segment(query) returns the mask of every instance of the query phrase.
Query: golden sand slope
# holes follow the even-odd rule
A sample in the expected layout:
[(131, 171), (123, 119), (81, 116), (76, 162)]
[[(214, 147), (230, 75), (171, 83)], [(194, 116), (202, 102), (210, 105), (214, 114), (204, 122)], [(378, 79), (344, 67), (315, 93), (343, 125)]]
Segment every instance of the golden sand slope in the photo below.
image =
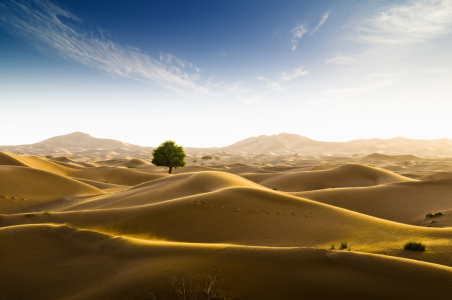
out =
[(71, 172), (69, 176), (91, 180), (100, 181), (108, 183), (112, 183), (118, 185), (125, 185), (132, 186), (136, 185), (153, 180), (165, 177), (169, 175), (162, 173), (148, 173), (142, 172), (136, 169), (131, 169), (111, 167), (100, 167), (98, 168), (86, 168)]
[(303, 248), (248, 247), (227, 245), (205, 245), (149, 242), (120, 238), (61, 226), (40, 225), (1, 228), (0, 264), (3, 270), (0, 274), (0, 299), (69, 299), (73, 300), (100, 299), (142, 299), (149, 290), (160, 300), (178, 299), (171, 291), (168, 278), (176, 271), (185, 271), (188, 276), (195, 275), (206, 277), (216, 271), (224, 281), (224, 294), (233, 299), (257, 299), (262, 300), (295, 299), (449, 299), (452, 279), (452, 268), (411, 260), (362, 253)]
[(210, 167), (202, 166), (186, 166), (188, 167), (179, 168), (175, 170), (172, 171), (173, 174), (178, 174), (195, 172), (210, 171), (217, 171), (218, 169)]
[(74, 227), (111, 234), (155, 240), (195, 243), (221, 243), (258, 246), (315, 247), (327, 249), (334, 243), (338, 248), (341, 241), (346, 241), (353, 250), (369, 252), (379, 251), (398, 256), (409, 256), (412, 252), (402, 251), (404, 243), (410, 240), (421, 241), (428, 245), (429, 251), (418, 254), (423, 260), (452, 266), (452, 258), (449, 254), (452, 229), (430, 228), (411, 226), (379, 219), (336, 207), (260, 188), (244, 187), (236, 187), (142, 206), (113, 209), (63, 212), (54, 212), (27, 217), (23, 215), (7, 215), (2, 217), (3, 226), (44, 223), (65, 224)]
[(403, 159), (398, 157), (382, 154), (377, 153), (373, 153), (364, 157), (359, 161), (364, 162), (382, 161), (393, 162), (401, 162), (402, 160)]
[(120, 185), (91, 180), (86, 179), (74, 178), (72, 179), (85, 183), (100, 189), (108, 193), (121, 191), (130, 188), (130, 186)]
[(434, 173), (427, 175), (423, 176), (418, 180), (433, 180), (448, 179), (452, 179), (452, 172), (434, 172)]
[(183, 197), (210, 192), (231, 187), (260, 187), (260, 186), (239, 176), (222, 172), (214, 171), (209, 172), (185, 173), (159, 179), (151, 181), (117, 193), (95, 197), (81, 201), (65, 208), (65, 210), (81, 210), (99, 208), (116, 208), (136, 206), (150, 204)]
[(375, 186), (373, 185), (395, 182), (402, 182), (415, 181), (411, 179), (386, 171), (358, 164), (348, 164), (337, 168), (319, 171), (312, 171), (288, 173), (252, 174), (242, 174), (242, 176), (252, 181), (269, 188), (275, 188), (282, 191), (290, 192), (294, 192), (325, 189), (330, 188)]
[(11, 153), (0, 152), (0, 165), (8, 165), (29, 167), (46, 171), (61, 175), (67, 175), (75, 170), (74, 169), (63, 166), (45, 159), (35, 156), (22, 156), (10, 154)]
[[(312, 191), (293, 193), (291, 195), (302, 197), (344, 208), (354, 211), (380, 218), (408, 224), (421, 225), (427, 222), (435, 221), (432, 225), (436, 226), (440, 225), (439, 221), (444, 217), (438, 217), (426, 220), (425, 215), (430, 213), (452, 209), (452, 179), (445, 179), (433, 181), (419, 181), (394, 183), (362, 188), (351, 188), (331, 189)], [(442, 226), (451, 226), (452, 223), (447, 223)]]
[(123, 167), (130, 166), (136, 166), (138, 167), (151, 165), (150, 163), (144, 160), (140, 159), (114, 159), (112, 160), (104, 161), (101, 163), (105, 165), (118, 166), (125, 166)]
[(0, 166), (0, 213), (13, 213), (33, 210), (41, 208), (43, 204), (66, 198), (70, 196), (82, 196), (104, 194), (104, 192), (90, 185), (65, 177), (49, 172), (26, 167), (10, 166)]
[(99, 181), (121, 185), (135, 185), (167, 176), (166, 174), (152, 174), (141, 172), (136, 169), (131, 169), (111, 167), (84, 167), (80, 168), (79, 166), (73, 167), (67, 164), (63, 165), (35, 156), (21, 156), (8, 153), (0, 152), (0, 165), (7, 165), (24, 166), (54, 173), (60, 175), (85, 179)]

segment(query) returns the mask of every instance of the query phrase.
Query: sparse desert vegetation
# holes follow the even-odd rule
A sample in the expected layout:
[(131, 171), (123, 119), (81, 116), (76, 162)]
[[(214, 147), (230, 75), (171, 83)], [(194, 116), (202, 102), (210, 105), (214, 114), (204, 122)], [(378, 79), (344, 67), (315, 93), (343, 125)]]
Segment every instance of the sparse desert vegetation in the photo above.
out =
[(406, 250), (419, 251), (425, 251), (426, 249), (426, 245), (421, 243), (422, 242), (417, 242), (409, 241), (404, 245), (404, 249)]
[(153, 158), (152, 159), (152, 163), (157, 166), (161, 167), (165, 167), (169, 169), (168, 173), (171, 174), (173, 168), (177, 169), (177, 168), (186, 166), (185, 159), (186, 155), (184, 151), (182, 146), (178, 146), (174, 141), (164, 141), (159, 147), (152, 151)]
[(128, 165), (125, 167), (130, 168), (134, 168), (138, 169), (141, 167), (133, 165)]
[(426, 214), (426, 218), (429, 219), (427, 218), (431, 218), (443, 215), (442, 212), (432, 212), (434, 213), (430, 213)]

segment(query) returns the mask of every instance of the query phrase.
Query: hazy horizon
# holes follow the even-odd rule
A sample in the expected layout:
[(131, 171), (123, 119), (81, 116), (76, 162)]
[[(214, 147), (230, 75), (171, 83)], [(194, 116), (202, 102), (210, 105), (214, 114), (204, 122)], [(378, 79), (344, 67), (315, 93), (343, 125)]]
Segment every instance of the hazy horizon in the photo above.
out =
[(144, 146), (155, 146), (170, 139), (186, 147), (222, 147), (253, 136), (278, 134), (283, 132), (297, 134), (319, 141), (346, 141), (359, 139), (403, 137), (417, 139), (452, 138), (451, 102), (452, 62), (450, 51), (452, 44), (452, 0), (390, 1), (256, 1), (176, 1), (154, 2), (133, 0), (126, 3), (107, 1), (28, 0), (22, 1), (0, 0), (0, 97), (3, 124), (0, 137), (0, 145), (18, 145), (35, 143), (51, 137), (81, 131), (99, 138), (107, 138)]
[[(80, 133), (87, 134), (94, 138), (103, 139), (108, 139), (115, 140), (126, 143), (144, 147), (157, 147), (160, 143), (153, 145), (146, 145), (130, 143), (129, 142), (112, 138), (108, 138), (100, 136), (94, 136), (86, 132), (77, 131), (69, 133), (61, 135), (49, 137), (32, 143), (27, 144), (7, 145), (0, 145), (1, 146), (23, 146), (33, 144), (47, 140), (55, 137), (64, 136), (75, 133)], [(244, 139), (238, 140), (226, 145), (216, 146), (210, 146), (202, 147), (194, 146), (190, 146), (178, 144), (186, 148), (217, 148), (226, 147), (249, 138), (255, 138), (263, 136), (270, 136), (275, 135), (286, 134), (295, 135), (293, 133), (281, 132), (283, 133), (268, 135), (261, 135), (249, 137)], [(336, 142), (349, 142), (358, 140), (362, 140), (381, 139), (379, 138), (371, 138), (367, 139), (358, 139), (342, 141), (333, 141)], [(449, 138), (441, 138), (439, 139), (424, 139), (427, 141), (432, 140), (436, 140), (447, 139)], [(397, 138), (405, 139), (405, 137), (394, 137), (388, 139), (399, 139)], [(300, 136), (305, 137), (312, 140), (315, 140), (307, 136), (299, 135)], [(323, 142), (331, 142), (329, 141), (316, 140), (316, 141)], [(424, 140), (423, 138), (419, 140)]]

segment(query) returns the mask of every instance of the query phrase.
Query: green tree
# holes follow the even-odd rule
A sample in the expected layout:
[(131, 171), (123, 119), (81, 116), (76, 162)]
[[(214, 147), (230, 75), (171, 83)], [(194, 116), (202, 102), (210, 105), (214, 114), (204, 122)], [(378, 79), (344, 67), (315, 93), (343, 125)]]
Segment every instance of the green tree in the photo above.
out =
[(184, 167), (186, 163), (184, 160), (186, 156), (182, 146), (176, 145), (174, 141), (165, 141), (157, 148), (152, 151), (153, 157), (152, 163), (157, 166), (167, 167), (169, 168), (169, 172), (171, 175), (172, 168)]

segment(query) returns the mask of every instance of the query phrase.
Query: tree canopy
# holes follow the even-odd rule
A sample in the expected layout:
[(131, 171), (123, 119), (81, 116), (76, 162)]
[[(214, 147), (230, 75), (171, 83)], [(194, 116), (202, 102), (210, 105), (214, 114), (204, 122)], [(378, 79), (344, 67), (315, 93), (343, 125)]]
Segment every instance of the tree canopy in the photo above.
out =
[(182, 146), (178, 146), (174, 141), (165, 141), (157, 148), (152, 151), (153, 156), (152, 163), (157, 166), (168, 167), (170, 174), (173, 168), (177, 169), (179, 167), (184, 167), (186, 163), (185, 164), (185, 160), (186, 155), (184, 151)]

